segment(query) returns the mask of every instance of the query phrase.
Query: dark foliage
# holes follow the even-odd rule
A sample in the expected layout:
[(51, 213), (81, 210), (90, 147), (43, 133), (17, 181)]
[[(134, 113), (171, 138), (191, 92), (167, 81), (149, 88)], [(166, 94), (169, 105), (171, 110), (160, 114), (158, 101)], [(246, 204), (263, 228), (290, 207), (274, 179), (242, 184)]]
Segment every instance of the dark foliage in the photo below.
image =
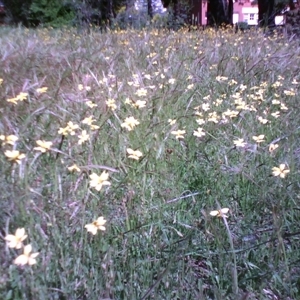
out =
[(28, 20), (30, 8), (32, 1), (33, 0), (13, 0), (15, 1), (7, 0), (2, 0), (3, 3), (5, 7), (5, 12), (9, 23), (14, 24), (18, 24), (20, 23), (25, 26), (29, 26), (29, 20)]
[(227, 11), (227, 1), (219, 0), (211, 0), (208, 2), (207, 13), (207, 21), (208, 25), (213, 26), (219, 26), (222, 24), (227, 24), (229, 23)]
[(59, 27), (72, 24), (73, 20), (75, 16), (75, 12), (73, 8), (72, 3), (66, 1), (56, 0), (49, 1), (47, 0), (33, 0), (30, 8), (29, 21), (32, 26), (43, 25), (49, 25), (53, 27)]

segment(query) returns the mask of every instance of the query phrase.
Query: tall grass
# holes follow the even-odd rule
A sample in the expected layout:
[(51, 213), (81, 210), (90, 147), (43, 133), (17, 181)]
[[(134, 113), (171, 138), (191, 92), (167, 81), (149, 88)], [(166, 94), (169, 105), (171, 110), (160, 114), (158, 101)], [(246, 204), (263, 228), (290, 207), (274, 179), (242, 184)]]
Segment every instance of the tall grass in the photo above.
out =
[[(0, 32), (1, 49), (0, 122), (1, 149), (0, 154), (0, 232), (0, 299), (280, 299), (300, 299), (299, 228), (299, 166), (300, 162), (299, 115), (300, 50), (298, 43), (279, 36), (266, 37), (260, 32), (237, 34), (227, 31), (190, 32), (185, 30), (174, 32), (153, 30), (79, 33), (73, 30), (32, 30), (3, 28)], [(30, 242), (33, 253), (40, 253), (30, 265), (19, 266), (16, 260)], [(13, 249), (6, 239), (19, 228), (24, 228), (27, 236), (18, 249)], [(94, 235), (85, 228), (99, 217), (104, 217), (106, 230), (100, 230)], [(91, 179), (102, 174), (104, 185), (95, 188)], [(131, 158), (128, 149), (141, 151), (140, 157)], [(25, 157), (8, 157), (13, 149)], [(212, 212), (223, 208), (229, 208), (229, 213)], [(137, 121), (135, 126), (125, 120), (130, 117)], [(9, 135), (19, 139), (11, 141)]]

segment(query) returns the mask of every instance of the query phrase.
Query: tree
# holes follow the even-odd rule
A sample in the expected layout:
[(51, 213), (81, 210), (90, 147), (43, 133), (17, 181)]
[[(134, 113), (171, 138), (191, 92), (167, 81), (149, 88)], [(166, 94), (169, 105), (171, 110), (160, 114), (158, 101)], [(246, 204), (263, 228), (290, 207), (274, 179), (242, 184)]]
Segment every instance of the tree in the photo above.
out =
[(174, 19), (177, 19), (179, 10), (179, 0), (162, 0), (162, 5), (163, 3), (164, 8), (169, 8), (170, 6), (174, 9), (173, 10)]
[(93, 24), (100, 26), (106, 26), (110, 24), (116, 15), (116, 11), (126, 2), (123, 0), (72, 0), (76, 13), (77, 25), (85, 26)]
[(21, 24), (25, 26), (29, 26), (29, 22), (28, 18), (29, 16), (29, 11), (32, 0), (13, 0), (15, 1), (9, 0), (2, 0), (3, 4), (4, 4), (5, 8), (6, 15), (10, 23), (15, 24)]
[(59, 27), (64, 25), (68, 25), (72, 24), (75, 16), (75, 12), (73, 8), (70, 4), (65, 1), (57, 0), (50, 0), (52, 1), (44, 0), (33, 0), (30, 6), (29, 11), (29, 18), (31, 25), (36, 25), (36, 26), (41, 24), (45, 25), (49, 25), (53, 27)]
[(207, 12), (207, 24), (210, 26), (219, 26), (223, 24), (232, 24), (233, 6), (233, 0), (229, 0), (227, 3), (227, 0), (210, 0), (208, 1)]
[(168, 21), (167, 22), (169, 27), (174, 28), (172, 29), (177, 29), (186, 24), (190, 22), (190, 17), (192, 10), (192, 5), (191, 0), (162, 0), (163, 7), (169, 9)]
[(12, 0), (2, 0), (5, 7), (6, 16), (10, 23), (15, 24), (21, 24), (27, 27), (32, 26), (36, 26), (40, 24), (48, 25), (58, 27), (67, 24), (72, 24), (76, 26), (95, 24), (100, 26), (104, 25), (106, 26), (116, 17), (117, 11), (129, 1), (130, 1), (134, 4), (134, 0)]

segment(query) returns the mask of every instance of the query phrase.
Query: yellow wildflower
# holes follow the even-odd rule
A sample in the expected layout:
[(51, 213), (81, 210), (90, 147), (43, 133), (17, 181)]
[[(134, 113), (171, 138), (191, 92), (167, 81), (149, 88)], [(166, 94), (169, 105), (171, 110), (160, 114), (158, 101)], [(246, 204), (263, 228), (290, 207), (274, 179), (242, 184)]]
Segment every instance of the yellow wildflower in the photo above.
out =
[(98, 230), (100, 230), (105, 231), (106, 229), (104, 225), (108, 221), (103, 218), (105, 217), (99, 217), (98, 219), (89, 224), (86, 224), (85, 227), (86, 228), (88, 232), (90, 232), (94, 235), (96, 234)]
[(217, 123), (219, 122), (219, 117), (216, 112), (211, 112), (213, 113), (209, 113), (207, 120), (207, 121)]
[(79, 137), (78, 144), (80, 145), (89, 140), (89, 135), (88, 135), (86, 130), (83, 130), (79, 136), (77, 137)]
[(272, 104), (275, 105), (277, 105), (281, 103), (278, 99), (274, 99), (273, 101), (272, 99)]
[(78, 90), (80, 91), (87, 90), (85, 91), (90, 91), (91, 89), (91, 87), (89, 86), (84, 86), (81, 84), (78, 85)]
[(280, 112), (278, 111), (275, 112), (270, 114), (275, 118), (278, 118), (280, 116)]
[(94, 121), (95, 123), (95, 118), (94, 120), (93, 116), (89, 116), (91, 117), (87, 117), (81, 121), (83, 124), (87, 124), (87, 125), (91, 126)]
[(288, 107), (283, 103), (281, 103), (280, 108), (282, 110), (283, 110), (287, 111), (288, 109)]
[(208, 103), (203, 103), (201, 106), (204, 111), (206, 111), (210, 110), (210, 104)]
[(13, 146), (18, 139), (18, 137), (14, 135), (7, 135), (9, 136), (0, 135), (0, 140), (2, 140), (3, 141), (2, 146), (6, 145), (7, 144), (11, 145)]
[(47, 92), (48, 88), (49, 87), (44, 87), (36, 89), (36, 92), (40, 94), (45, 93)]
[(92, 108), (97, 107), (97, 104), (96, 104), (91, 101), (87, 101), (86, 104), (88, 107)]
[(233, 79), (231, 79), (228, 83), (229, 87), (230, 86), (237, 84), (237, 83), (238, 82)]
[(193, 89), (194, 85), (195, 84), (190, 84), (187, 86), (187, 90)]
[(40, 152), (44, 153), (49, 150), (53, 143), (50, 141), (38, 140), (37, 142), (36, 140), (36, 144), (40, 147), (34, 147), (34, 150), (38, 151), (42, 151)]
[(278, 144), (272, 144), (272, 142), (269, 146), (269, 152), (271, 153), (275, 151), (279, 146)]
[(184, 130), (176, 130), (178, 131), (173, 131), (170, 133), (176, 136), (176, 139), (184, 139), (184, 134), (187, 132)]
[(228, 78), (224, 76), (217, 76), (216, 78), (216, 82), (217, 80), (219, 82), (228, 80)]
[(19, 265), (23, 265), (21, 266), (28, 264), (28, 265), (32, 265), (36, 264), (36, 257), (40, 254), (38, 253), (31, 253), (32, 251), (32, 246), (29, 244), (24, 247), (23, 253), (14, 260), (14, 264)]
[(27, 99), (28, 95), (28, 93), (24, 92), (22, 92), (18, 95), (17, 95), (16, 99), (19, 101), (23, 101)]
[(8, 234), (4, 239), (8, 242), (8, 247), (11, 248), (19, 249), (22, 248), (23, 244), (22, 242), (27, 238), (27, 235), (25, 233), (25, 229), (23, 228), (18, 228), (15, 233), (15, 235)]
[(295, 96), (295, 92), (292, 88), (291, 90), (284, 90), (284, 94), (290, 96)]
[(228, 218), (228, 216), (226, 214), (229, 212), (229, 208), (221, 208), (223, 209), (211, 211), (210, 214), (211, 216), (222, 217)]
[(269, 122), (268, 120), (260, 116), (259, 115), (258, 120), (260, 123), (265, 124)]
[(8, 159), (10, 161), (14, 161), (18, 163), (19, 164), (21, 163), (21, 159), (25, 158), (26, 157), (25, 154), (21, 154), (19, 151), (15, 150), (9, 151), (11, 150), (6, 150), (4, 154), (5, 154), (5, 155)]
[(112, 184), (108, 181), (109, 175), (106, 171), (103, 171), (101, 175), (99, 177), (97, 174), (93, 173), (89, 176), (91, 180), (90, 181), (90, 186), (95, 188), (98, 191), (100, 191), (103, 185), (108, 185)]
[(279, 167), (273, 167), (272, 170), (273, 171), (272, 174), (277, 177), (278, 175), (281, 178), (285, 178), (286, 176), (290, 171), (285, 164), (280, 164)]
[(256, 136), (253, 136), (252, 138), (256, 143), (260, 143), (264, 141), (264, 139), (265, 135), (260, 135)]
[(79, 128), (79, 125), (75, 124), (74, 125), (72, 121), (70, 121), (66, 124), (68, 125), (68, 130), (70, 134), (71, 135), (75, 135), (75, 130)]
[(133, 107), (139, 108), (137, 109), (142, 108), (146, 106), (146, 101), (138, 100), (133, 104), (135, 106)]
[(239, 140), (234, 140), (233, 142), (236, 147), (245, 147), (246, 146), (246, 142), (244, 142), (244, 139), (237, 139)]
[(68, 169), (71, 173), (73, 171), (80, 172), (80, 168), (75, 164), (69, 167), (68, 168)]
[(169, 126), (170, 125), (174, 125), (176, 123), (176, 119), (168, 119)]
[(201, 125), (205, 124), (206, 121), (202, 118), (197, 118), (199, 119), (196, 119), (197, 124), (201, 126)]
[(117, 106), (115, 100), (113, 99), (108, 99), (106, 102), (107, 107), (111, 109), (112, 111), (116, 110)]
[(60, 128), (58, 131), (58, 134), (63, 134), (61, 135), (67, 136), (69, 132), (69, 127), (68, 126), (64, 128)]
[(18, 99), (16, 98), (11, 98), (7, 99), (7, 102), (12, 103), (16, 105), (18, 103)]
[(137, 90), (135, 94), (139, 96), (140, 97), (148, 95), (147, 94), (147, 90), (145, 88), (141, 88)]
[(239, 111), (227, 109), (222, 115), (226, 117), (229, 116), (227, 117), (233, 118), (237, 117), (239, 113)]
[(199, 127), (198, 128), (198, 129), (194, 131), (193, 135), (200, 138), (204, 136), (205, 136), (206, 133), (204, 132), (203, 128)]
[(98, 125), (91, 124), (90, 127), (91, 130), (96, 130), (100, 128)]
[(138, 120), (137, 120), (133, 117), (127, 117), (123, 123), (122, 122), (121, 127), (123, 127), (127, 129), (129, 131), (131, 131), (136, 126), (140, 124)]
[(128, 157), (133, 159), (138, 160), (142, 157), (143, 153), (138, 150), (135, 151), (135, 150), (129, 148), (128, 147), (127, 152), (129, 155)]
[(128, 97), (126, 98), (124, 103), (127, 104), (132, 105), (132, 102)]
[(75, 135), (75, 130), (79, 128), (79, 125), (75, 124), (71, 121), (70, 121), (66, 124), (68, 125), (64, 128), (60, 128), (58, 131), (58, 134), (61, 134), (67, 136), (68, 134), (73, 135)]

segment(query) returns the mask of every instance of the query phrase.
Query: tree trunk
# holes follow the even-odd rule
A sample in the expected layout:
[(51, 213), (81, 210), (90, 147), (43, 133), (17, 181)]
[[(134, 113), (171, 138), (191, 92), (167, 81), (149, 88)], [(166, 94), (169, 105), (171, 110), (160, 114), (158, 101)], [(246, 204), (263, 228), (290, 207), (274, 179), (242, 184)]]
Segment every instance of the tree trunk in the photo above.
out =
[(227, 15), (228, 21), (230, 25), (233, 25), (233, 0), (229, 0), (228, 5), (227, 11)]
[(295, 9), (295, 5), (293, 0), (289, 0), (289, 6), (290, 10), (294, 10)]
[(274, 0), (258, 0), (259, 18), (258, 22), (260, 27), (270, 27), (275, 26), (275, 17), (274, 4)]
[(113, 1), (111, 0), (107, 0), (107, 17), (109, 21), (110, 25), (114, 17), (113, 8)]
[(179, 15), (179, 0), (173, 0), (174, 8), (174, 18), (176, 21)]
[(153, 16), (153, 11), (152, 0), (147, 0), (147, 9), (148, 15), (152, 20)]

